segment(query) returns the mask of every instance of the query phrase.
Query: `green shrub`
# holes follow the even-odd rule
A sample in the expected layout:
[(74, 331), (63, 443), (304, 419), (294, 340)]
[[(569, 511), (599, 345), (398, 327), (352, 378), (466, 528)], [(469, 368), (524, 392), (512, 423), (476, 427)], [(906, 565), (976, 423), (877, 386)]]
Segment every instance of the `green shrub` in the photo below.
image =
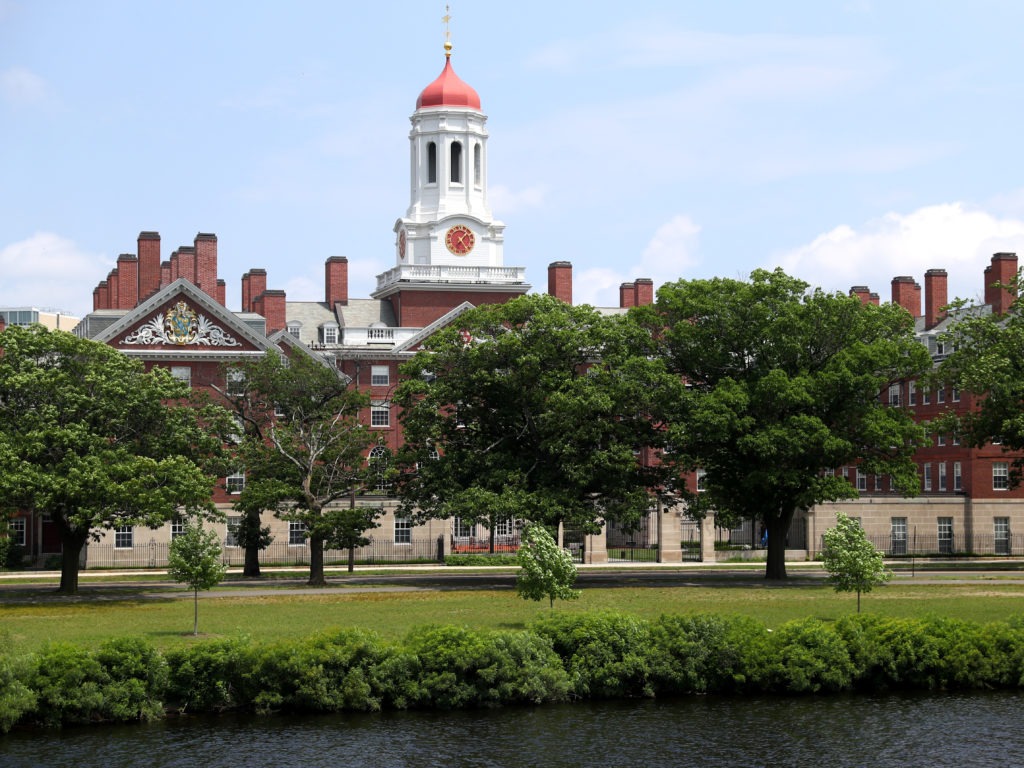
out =
[(13, 645), (9, 633), (0, 630), (0, 733), (6, 733), (20, 720), (27, 719), (35, 710), (37, 699), (36, 693), (29, 687), (34, 670), (34, 661), (32, 657), (15, 655)]
[(744, 689), (747, 682), (747, 671), (752, 643), (764, 642), (767, 634), (764, 625), (748, 617), (724, 617), (713, 615), (679, 616), (664, 615), (651, 625), (651, 675), (657, 693), (677, 694), (698, 693), (726, 693)]
[(169, 675), (167, 663), (151, 644), (141, 638), (129, 638), (112, 639), (102, 645), (96, 655), (97, 660), (106, 673), (108, 680), (102, 687), (104, 701), (103, 714), (106, 719), (117, 721), (154, 720), (164, 715), (163, 698), (167, 690)]
[(840, 692), (851, 689), (855, 671), (855, 667), (843, 638), (833, 626), (814, 618), (788, 622), (772, 633), (763, 647), (764, 654), (756, 671), (756, 679), (766, 691), (796, 693)]
[(460, 567), (471, 566), (516, 566), (518, 563), (516, 554), (500, 553), (496, 554), (454, 554), (446, 555), (444, 561), (446, 566)]
[(170, 675), (168, 690), (169, 699), (182, 711), (203, 712), (219, 712), (252, 706), (260, 692), (259, 683), (253, 679), (258, 660), (258, 653), (248, 638), (206, 641), (187, 648), (173, 650), (167, 653)]
[(648, 623), (639, 618), (611, 613), (589, 614), (557, 614), (539, 619), (530, 629), (549, 641), (568, 672), (574, 696), (598, 698), (654, 696), (654, 687), (650, 675), (651, 657), (650, 653), (651, 633)]
[(104, 707), (103, 689), (109, 678), (99, 661), (86, 650), (64, 643), (55, 643), (44, 647), (37, 656), (35, 668), (30, 687), (35, 690), (38, 698), (36, 716), (41, 723), (48, 726), (99, 721)]

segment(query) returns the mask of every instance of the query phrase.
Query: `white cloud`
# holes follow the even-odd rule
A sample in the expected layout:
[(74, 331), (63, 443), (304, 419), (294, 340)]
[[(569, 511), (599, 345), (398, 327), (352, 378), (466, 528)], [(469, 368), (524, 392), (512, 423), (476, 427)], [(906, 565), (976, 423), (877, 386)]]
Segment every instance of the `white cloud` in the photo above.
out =
[(518, 190), (513, 190), (507, 186), (497, 185), (489, 189), (489, 202), (493, 211), (500, 216), (516, 213), (525, 209), (536, 208), (544, 204), (548, 192), (544, 185), (537, 185)]
[(0, 72), (0, 98), (14, 105), (38, 105), (47, 103), (50, 99), (49, 89), (45, 80), (24, 67), (13, 67)]
[(1024, 219), (997, 216), (984, 210), (956, 202), (924, 207), (907, 214), (893, 212), (855, 228), (841, 224), (805, 245), (781, 255), (776, 263), (792, 275), (830, 291), (848, 291), (852, 285), (866, 285), (884, 301), (891, 300), (891, 278), (903, 275), (912, 276), (923, 285), (924, 272), (932, 268), (947, 269), (950, 297), (973, 298), (984, 294), (984, 270), (994, 252), (1024, 252)]
[(92, 290), (114, 265), (111, 261), (98, 254), (85, 253), (72, 241), (52, 233), (38, 233), (29, 238), (0, 248), (0, 302), (1, 306), (31, 306), (62, 309), (80, 317), (90, 310)]

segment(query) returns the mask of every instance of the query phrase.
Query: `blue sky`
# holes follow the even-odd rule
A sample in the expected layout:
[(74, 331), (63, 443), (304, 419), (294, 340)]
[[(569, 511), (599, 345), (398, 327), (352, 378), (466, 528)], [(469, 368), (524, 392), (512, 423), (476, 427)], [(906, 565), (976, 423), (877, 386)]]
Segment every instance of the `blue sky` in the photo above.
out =
[[(1024, 2), (877, 0), (611, 3), (592, 0), (501, 3), (468, 0), (453, 4), (451, 30), (455, 71), (478, 91), (489, 119), (490, 203), (506, 226), (505, 264), (524, 267), (536, 290), (546, 290), (546, 266), (557, 259), (574, 262), (575, 302), (616, 305), (618, 283), (636, 278), (746, 277), (754, 267), (778, 267), (830, 291), (865, 283), (888, 301), (892, 276), (948, 269), (951, 295), (980, 295), (983, 269), (994, 251), (1024, 251), (1024, 182), (1021, 141), (1024, 82), (1020, 40)], [(221, 277), (227, 279), (229, 307), (238, 308), (241, 272), (266, 267), (271, 287), (286, 289), (290, 299), (322, 299), (324, 259), (335, 254), (349, 257), (352, 295), (368, 296), (376, 274), (394, 265), (393, 224), (408, 206), (408, 119), (419, 93), (443, 68), (443, 2), (248, 2), (101, 0), (0, 0), (0, 306), (36, 305), (88, 312), (93, 288), (144, 229), (161, 232), (164, 259), (200, 231), (218, 234)]]

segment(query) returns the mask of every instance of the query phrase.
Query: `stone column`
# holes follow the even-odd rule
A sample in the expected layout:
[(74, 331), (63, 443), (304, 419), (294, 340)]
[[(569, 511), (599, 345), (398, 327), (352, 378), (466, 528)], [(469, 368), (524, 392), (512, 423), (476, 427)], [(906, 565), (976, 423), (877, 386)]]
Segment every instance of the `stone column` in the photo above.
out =
[(675, 563), (682, 562), (681, 539), (681, 518), (680, 511), (678, 506), (665, 507), (659, 498), (657, 505), (658, 552), (657, 557), (658, 563)]
[(716, 561), (715, 552), (715, 519), (713, 513), (708, 513), (701, 521), (701, 561), (707, 563), (713, 563)]
[(585, 536), (585, 540), (584, 562), (587, 564), (601, 564), (608, 563), (606, 530), (603, 526), (601, 530), (598, 534), (589, 534)]

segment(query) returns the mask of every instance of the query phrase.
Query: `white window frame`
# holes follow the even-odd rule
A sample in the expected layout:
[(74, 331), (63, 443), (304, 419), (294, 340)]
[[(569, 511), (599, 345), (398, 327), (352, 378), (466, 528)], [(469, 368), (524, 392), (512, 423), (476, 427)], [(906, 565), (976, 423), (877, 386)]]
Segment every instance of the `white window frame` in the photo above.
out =
[(115, 549), (132, 549), (134, 545), (134, 526), (118, 526), (114, 528), (114, 545)]
[(938, 465), (938, 491), (947, 491), (947, 462), (940, 462)]
[(962, 491), (962, 467), (961, 462), (958, 461), (953, 463), (953, 491)]
[(22, 547), (27, 546), (27, 521), (25, 517), (14, 517), (9, 520), (8, 534), (11, 544)]
[(894, 383), (889, 385), (888, 392), (888, 405), (892, 407), (901, 407), (901, 387), (900, 383)]
[(953, 536), (953, 517), (939, 517), (937, 520), (937, 531), (938, 547), (940, 554), (952, 554), (954, 534)]
[(932, 463), (924, 463), (922, 467), (923, 471), (923, 490), (927, 492), (932, 490)]
[(241, 494), (245, 487), (245, 475), (244, 471), (237, 471), (225, 477), (225, 490), (230, 495), (237, 495)]
[(1009, 466), (1008, 462), (993, 462), (992, 467), (992, 489), (995, 491), (1005, 491), (1009, 490)]
[(171, 521), (170, 527), (171, 541), (172, 540), (185, 533), (185, 523), (183, 519), (178, 518)]
[(338, 344), (339, 332), (339, 326), (335, 323), (327, 323), (321, 326), (321, 343), (333, 345)]
[(239, 396), (244, 394), (246, 390), (245, 386), (246, 378), (245, 372), (238, 368), (229, 368), (226, 373), (225, 390), (229, 396)]
[(225, 547), (232, 547), (236, 548), (240, 546), (237, 536), (237, 532), (242, 520), (242, 515), (228, 515), (226, 519)]
[(286, 328), (288, 334), (292, 337), (296, 339), (300, 339), (301, 333), (302, 324), (298, 322), (293, 321), (287, 323)]
[(406, 517), (400, 517), (396, 516), (394, 519), (394, 543), (397, 545), (407, 545), (411, 544), (411, 538), (412, 522), (410, 518)]
[(707, 489), (707, 474), (706, 470), (702, 468), (698, 468), (696, 471), (695, 487), (697, 492), (705, 492)]
[(306, 529), (306, 524), (300, 521), (292, 520), (288, 522), (288, 546), (303, 546), (307, 544)]
[(461, 517), (455, 517), (453, 520), (453, 536), (457, 539), (476, 539), (476, 524), (468, 524), (463, 522)]
[(908, 381), (907, 387), (907, 402), (909, 406), (916, 406), (916, 392), (917, 390), (915, 381)]
[(371, 386), (390, 386), (390, 365), (372, 365), (371, 368), (370, 380)]
[(375, 464), (379, 464), (380, 468), (375, 471), (376, 477), (374, 481), (373, 490), (380, 492), (386, 492), (390, 486), (386, 478), (386, 473), (389, 465), (387, 449), (379, 445), (372, 448), (369, 453), (367, 459), (367, 466), (372, 468)]
[(385, 429), (390, 428), (391, 424), (390, 419), (390, 403), (375, 403), (371, 404), (370, 423), (371, 428), (380, 429)]
[(868, 487), (867, 476), (860, 467), (856, 467), (856, 486), (858, 491), (867, 491)]
[(936, 400), (937, 404), (945, 404), (945, 387), (940, 387), (936, 392)]
[(175, 365), (170, 367), (170, 372), (172, 377), (190, 386), (191, 386), (191, 381), (192, 371), (191, 366), (185, 365)]

